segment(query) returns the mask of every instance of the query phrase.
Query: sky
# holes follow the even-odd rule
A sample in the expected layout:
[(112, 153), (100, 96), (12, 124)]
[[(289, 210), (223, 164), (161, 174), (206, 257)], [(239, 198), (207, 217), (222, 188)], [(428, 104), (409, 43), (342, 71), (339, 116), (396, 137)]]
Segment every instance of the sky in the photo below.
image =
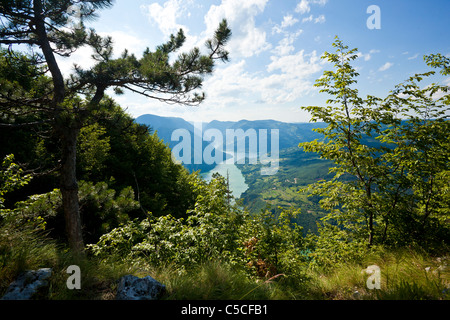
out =
[[(300, 107), (312, 105), (323, 105), (329, 97), (313, 85), (325, 70), (332, 70), (332, 65), (320, 58), (325, 51), (334, 52), (332, 44), (336, 35), (350, 48), (358, 48), (358, 58), (353, 64), (359, 74), (357, 86), (362, 97), (370, 94), (383, 98), (398, 84), (414, 74), (430, 70), (422, 59), (425, 54), (438, 53), (450, 56), (450, 0), (218, 0), (208, 1), (191, 0), (116, 0), (113, 7), (98, 12), (99, 18), (88, 24), (102, 36), (111, 35), (114, 41), (116, 55), (120, 55), (125, 49), (139, 57), (146, 48), (153, 49), (167, 40), (182, 27), (187, 37), (186, 42), (180, 51), (188, 51), (195, 46), (206, 52), (204, 45), (206, 39), (210, 38), (222, 19), (226, 17), (233, 35), (227, 46), (230, 56), (230, 62), (218, 63), (213, 74), (205, 78), (203, 89), (207, 99), (198, 107), (169, 105), (130, 93), (120, 96), (111, 95), (133, 118), (145, 114), (180, 117), (190, 121), (227, 121), (272, 119), (285, 122), (308, 122), (311, 116)], [(81, 48), (68, 59), (59, 60), (64, 74), (69, 74), (74, 62), (86, 68), (93, 64), (90, 48)], [(435, 80), (450, 85), (449, 78)], [(379, 11), (371, 10), (373, 4)]]

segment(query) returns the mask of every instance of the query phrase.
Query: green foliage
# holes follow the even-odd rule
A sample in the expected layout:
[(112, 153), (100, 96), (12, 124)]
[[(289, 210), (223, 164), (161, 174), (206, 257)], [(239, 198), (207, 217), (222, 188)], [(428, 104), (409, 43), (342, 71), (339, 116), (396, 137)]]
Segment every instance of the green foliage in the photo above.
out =
[(93, 86), (102, 91), (109, 87), (114, 88), (115, 92), (121, 94), (125, 90), (129, 90), (150, 98), (172, 103), (179, 103), (189, 105), (197, 105), (205, 99), (205, 94), (197, 91), (202, 87), (203, 77), (213, 72), (215, 60), (228, 61), (228, 53), (224, 48), (231, 35), (227, 22), (223, 20), (216, 31), (214, 37), (205, 43), (209, 54), (202, 54), (199, 48), (195, 47), (187, 53), (182, 53), (172, 62), (169, 56), (181, 48), (186, 38), (182, 29), (177, 34), (171, 36), (168, 42), (158, 46), (154, 52), (147, 48), (140, 59), (126, 50), (116, 59), (112, 59), (112, 43), (111, 38), (102, 38), (92, 31), (85, 39), (86, 43), (93, 47), (96, 53), (93, 58), (98, 62), (92, 69), (85, 70), (80, 66), (76, 66), (76, 73), (70, 78), (69, 87), (79, 90), (91, 90)]
[[(329, 268), (317, 267), (311, 268), (308, 272), (310, 279), (309, 285), (310, 295), (316, 299), (351, 300), (359, 299), (366, 300), (448, 300), (448, 287), (450, 279), (448, 268), (448, 255), (434, 257), (419, 249), (414, 250), (408, 249), (388, 249), (381, 247), (366, 251), (365, 255), (356, 261), (345, 260), (334, 264)], [(367, 267), (376, 264), (380, 269), (380, 289), (372, 290), (368, 289), (366, 282), (369, 276), (365, 271)]]
[(261, 210), (268, 209), (278, 214), (284, 210), (288, 210), (291, 208), (298, 208), (301, 212), (296, 219), (297, 224), (303, 226), (303, 234), (305, 235), (309, 232), (317, 233), (317, 223), (321, 217), (325, 214), (319, 204), (320, 196), (308, 197), (308, 192), (301, 192), (302, 189), (316, 181), (330, 178), (334, 175), (327, 173), (332, 163), (326, 160), (320, 159), (317, 154), (307, 153), (301, 150), (297, 147), (285, 149), (280, 151), (280, 165), (278, 173), (273, 176), (261, 177), (260, 172), (261, 168), (260, 165), (253, 165), (247, 164), (238, 166), (244, 176), (249, 188), (241, 197), (242, 203), (249, 212), (258, 214)]
[[(112, 230), (120, 224), (129, 220), (129, 213), (138, 208), (138, 203), (134, 199), (134, 194), (131, 187), (126, 188), (117, 194), (115, 190), (108, 188), (107, 182), (102, 182), (95, 184), (91, 182), (81, 182), (80, 186), (79, 197), (86, 239), (91, 242), (97, 241), (101, 235)], [(4, 223), (11, 227), (19, 229), (25, 227), (32, 227), (37, 230), (50, 230), (51, 235), (55, 238), (64, 239), (64, 234), (56, 226), (63, 224), (63, 217), (61, 193), (58, 188), (48, 193), (39, 195), (32, 195), (27, 200), (16, 203), (14, 209), (6, 210), (2, 210), (1, 214), (4, 219)]]
[(271, 210), (263, 211), (258, 215), (254, 215), (247, 220), (243, 230), (244, 234), (245, 255), (249, 265), (258, 276), (269, 278), (278, 274), (282, 274), (299, 278), (303, 276), (303, 269), (306, 261), (305, 248), (302, 231), (302, 228), (295, 223), (299, 210), (282, 210), (279, 215), (275, 215)]
[(137, 263), (159, 267), (170, 266), (182, 271), (191, 269), (210, 262), (220, 260), (257, 277), (270, 278), (281, 273), (296, 278), (304, 278), (305, 256), (303, 252), (304, 246), (301, 228), (292, 222), (298, 212), (287, 211), (276, 217), (269, 212), (263, 212), (259, 215), (250, 215), (229, 201), (225, 179), (217, 174), (209, 184), (198, 178), (192, 182), (198, 194), (194, 209), (190, 211), (188, 218), (176, 218), (170, 215), (155, 217), (149, 213), (148, 219), (132, 221), (102, 236), (97, 244), (89, 246), (89, 251), (99, 258), (107, 259), (116, 255)]
[(308, 235), (306, 240), (309, 250), (308, 255), (311, 260), (310, 267), (314, 267), (319, 266), (332, 269), (339, 264), (349, 264), (361, 261), (370, 251), (365, 242), (358, 238), (349, 236), (349, 232), (345, 230), (340, 226), (335, 225), (328, 223), (323, 223), (320, 227), (317, 235), (313, 234)]
[[(315, 85), (331, 97), (323, 107), (305, 107), (314, 119), (328, 124), (315, 129), (324, 139), (301, 143), (303, 151), (287, 149), (282, 152), (279, 176), (260, 178), (258, 166), (243, 166), (244, 173), (255, 189), (246, 194), (246, 203), (263, 210), (251, 214), (233, 201), (224, 178), (216, 174), (209, 183), (172, 161), (171, 149), (145, 126), (139, 125), (103, 92), (110, 86), (119, 94), (128, 89), (158, 100), (197, 105), (206, 97), (199, 91), (204, 77), (214, 71), (214, 60), (228, 61), (228, 53), (223, 48), (232, 34), (223, 20), (213, 38), (206, 42), (208, 54), (202, 54), (198, 48), (171, 58), (185, 43), (183, 30), (153, 51), (146, 50), (140, 59), (126, 51), (117, 59), (112, 59), (112, 40), (87, 31), (81, 23), (76, 29), (49, 33), (54, 52), (68, 55), (83, 44), (93, 46), (97, 64), (87, 71), (79, 67), (63, 86), (67, 94), (58, 103), (57, 118), (50, 103), (58, 92), (54, 66), (49, 65), (54, 82), (44, 76), (39, 55), (28, 56), (5, 50), (0, 51), (0, 83), (1, 157), (5, 156), (0, 171), (0, 294), (19, 272), (29, 268), (55, 267), (50, 297), (80, 299), (82, 294), (65, 292), (65, 267), (75, 261), (83, 266), (83, 284), (90, 298), (113, 294), (116, 279), (126, 271), (152, 270), (169, 289), (168, 299), (260, 299), (313, 297), (339, 299), (353, 298), (354, 287), (358, 289), (366, 299), (441, 299), (448, 282), (446, 257), (439, 258), (394, 252), (391, 248), (420, 247), (439, 254), (447, 248), (449, 236), (450, 178), (449, 122), (446, 115), (450, 105), (449, 86), (425, 83), (435, 72), (414, 75), (399, 85), (384, 99), (371, 96), (361, 98), (356, 87), (358, 74), (350, 63), (357, 58), (356, 49), (349, 50), (338, 38), (333, 44), (337, 53), (325, 53), (323, 57), (334, 65), (334, 71), (326, 71)], [(66, 134), (78, 137), (76, 167), (80, 184), (74, 176), (70, 186), (79, 204), (85, 240), (89, 243), (89, 259), (76, 260), (54, 241), (64, 239), (63, 187), (58, 185), (54, 172), (67, 162), (55, 163), (67, 149)], [(15, 23), (0, 27), (0, 42), (13, 41), (35, 45), (36, 39), (27, 38), (27, 16), (17, 18), (18, 12), (30, 3), (16, 2), (0, 4), (3, 16)], [(51, 1), (42, 11), (59, 28), (67, 22), (65, 11), (73, 1)], [(372, 264), (380, 265), (382, 272), (382, 291), (369, 292), (365, 289), (363, 269)], [(426, 63), (446, 77), (450, 74), (450, 59), (439, 54), (425, 56)], [(109, 6), (111, 1), (83, 1), (82, 20), (92, 17), (95, 9)], [(299, 221), (310, 223), (325, 212), (317, 233), (305, 237)]]
[(248, 277), (247, 273), (242, 270), (223, 262), (220, 260), (216, 260), (196, 266), (188, 273), (181, 273), (176, 269), (168, 267), (158, 269), (152, 273), (152, 276), (162, 281), (167, 287), (167, 294), (162, 298), (166, 300), (257, 300), (282, 299), (286, 297), (286, 288), (277, 283), (263, 282), (258, 282)]
[(145, 257), (145, 261), (152, 265), (161, 265), (173, 263), (179, 266), (187, 266), (211, 260), (219, 256), (226, 257), (234, 254), (236, 250), (238, 230), (242, 222), (242, 214), (228, 205), (225, 195), (226, 190), (223, 176), (212, 180), (209, 184), (197, 177), (192, 183), (199, 195), (194, 209), (189, 212), (188, 218), (176, 218), (170, 215), (156, 217), (149, 213), (147, 220), (135, 220), (102, 236), (97, 244), (90, 247), (94, 254), (106, 257), (111, 254), (127, 255), (131, 257)]
[(79, 159), (78, 165), (86, 177), (97, 176), (99, 175), (101, 171), (105, 169), (105, 162), (109, 155), (110, 148), (110, 138), (106, 135), (107, 133), (105, 128), (101, 127), (98, 123), (94, 123), (94, 124), (81, 129), (78, 142), (78, 151), (77, 155)]
[(24, 175), (22, 168), (18, 164), (14, 163), (14, 155), (11, 154), (5, 157), (0, 168), (0, 209), (4, 208), (3, 204), (4, 202), (4, 195), (9, 192), (13, 191), (27, 184), (31, 179), (31, 175)]
[[(101, 105), (109, 100), (105, 94), (108, 88), (119, 94), (129, 90), (149, 98), (171, 103), (198, 105), (205, 99), (205, 94), (200, 92), (204, 77), (212, 73), (216, 60), (228, 61), (228, 53), (224, 48), (231, 36), (226, 19), (220, 23), (213, 37), (206, 43), (207, 53), (201, 54), (199, 48), (193, 48), (190, 52), (180, 54), (175, 60), (170, 57), (181, 48), (186, 39), (182, 29), (166, 43), (157, 47), (153, 53), (148, 47), (139, 58), (125, 50), (119, 58), (113, 59), (112, 37), (102, 37), (93, 29), (87, 29), (84, 22), (96, 17), (96, 11), (112, 6), (111, 0), (61, 1), (3, 1), (0, 5), (2, 24), (0, 28), (0, 45), (8, 45), (8, 55), (2, 51), (0, 59), (0, 69), (7, 65), (14, 65), (19, 72), (10, 79), (0, 76), (0, 118), (6, 127), (34, 126), (43, 123), (47, 123), (59, 147), (59, 170), (60, 186), (67, 225), (67, 237), (73, 250), (82, 252), (84, 246), (77, 193), (77, 139), (82, 128), (89, 124), (89, 120), (97, 119)], [(108, 140), (99, 138), (104, 134), (99, 127), (81, 131), (82, 147), (89, 155), (80, 152), (85, 176), (93, 174), (93, 165), (99, 170), (108, 151)], [(74, 51), (84, 46), (90, 46), (94, 51), (92, 57), (96, 64), (86, 70), (76, 64), (75, 72), (65, 79), (55, 56), (70, 57)], [(29, 45), (30, 54), (17, 60), (11, 45)], [(152, 199), (157, 211), (163, 211), (166, 204), (157, 195)], [(35, 85), (28, 77), (45, 80), (44, 85)], [(80, 13), (77, 22), (71, 16), (74, 10)], [(40, 118), (41, 122), (31, 122), (28, 115)], [(44, 90), (26, 90), (36, 88)], [(82, 141), (86, 137), (93, 138)]]
[[(323, 219), (322, 239), (332, 239), (333, 244), (319, 240), (317, 255), (321, 252), (331, 263), (353, 246), (384, 244), (398, 246), (415, 244), (426, 247), (440, 246), (448, 237), (449, 231), (447, 222), (449, 217), (448, 196), (449, 145), (447, 134), (450, 130), (446, 114), (449, 109), (447, 86), (433, 84), (422, 88), (421, 83), (424, 78), (434, 75), (434, 71), (410, 77), (406, 82), (398, 85), (385, 100), (368, 95), (366, 99), (359, 98), (355, 85), (358, 74), (349, 62), (357, 58), (356, 49), (350, 50), (337, 38), (333, 45), (337, 53), (325, 53), (323, 58), (334, 64), (335, 71), (325, 71), (324, 76), (317, 80), (316, 86), (332, 97), (325, 107), (310, 106), (303, 108), (312, 114), (313, 121), (325, 121), (329, 126), (314, 130), (324, 135), (325, 140), (308, 142), (299, 144), (305, 151), (318, 153), (322, 158), (333, 161), (334, 165), (329, 171), (335, 175), (332, 179), (319, 181), (303, 190), (321, 197), (320, 204), (328, 213)], [(448, 71), (449, 61), (438, 55), (426, 57), (431, 66), (443, 68), (443, 75)], [(327, 256), (326, 252), (331, 252), (333, 248), (343, 248), (332, 254)]]

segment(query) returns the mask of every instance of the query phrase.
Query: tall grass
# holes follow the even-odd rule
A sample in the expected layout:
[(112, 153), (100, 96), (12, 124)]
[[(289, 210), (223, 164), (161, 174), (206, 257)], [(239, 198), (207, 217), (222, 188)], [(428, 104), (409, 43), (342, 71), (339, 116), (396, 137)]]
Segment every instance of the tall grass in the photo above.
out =
[[(310, 271), (311, 285), (311, 295), (316, 298), (333, 299), (374, 299), (391, 300), (450, 299), (449, 291), (450, 285), (450, 271), (448, 265), (450, 260), (448, 254), (441, 257), (432, 257), (422, 251), (404, 250), (387, 251), (383, 250), (375, 254), (368, 256), (359, 263), (350, 263), (337, 265), (328, 271), (317, 269)], [(371, 265), (377, 265), (381, 271), (381, 289), (368, 289), (366, 282), (369, 276), (364, 270)]]
[[(450, 259), (449, 254), (433, 257), (420, 250), (391, 250), (383, 249), (365, 257), (362, 261), (335, 265), (328, 269), (315, 268), (301, 271), (307, 275), (300, 278), (288, 275), (281, 275), (269, 280), (252, 277), (245, 266), (231, 265), (219, 260), (183, 268), (179, 266), (154, 267), (134, 261), (124, 261), (119, 257), (110, 257), (107, 262), (93, 257), (78, 258), (73, 256), (63, 247), (41, 233), (30, 230), (17, 230), (0, 228), (0, 297), (4, 294), (10, 283), (23, 271), (49, 267), (53, 269), (48, 295), (40, 298), (57, 300), (98, 299), (106, 300), (114, 299), (119, 278), (129, 273), (141, 277), (149, 275), (165, 285), (167, 289), (163, 299), (170, 300), (267, 300), (340, 299), (344, 300), (357, 299), (386, 299), (390, 300), (407, 299), (450, 299), (450, 270), (448, 266)], [(69, 276), (66, 272), (69, 265), (78, 265), (82, 271), (81, 276), (82, 290), (67, 290), (66, 282)], [(366, 283), (368, 276), (364, 271), (369, 265), (378, 265), (381, 271), (381, 289), (368, 290)]]
[(48, 239), (43, 235), (33, 230), (24, 229), (22, 230), (0, 228), (0, 296), (2, 296), (9, 286), (21, 272), (28, 270), (33, 270), (54, 265), (58, 258), (58, 249), (55, 242)]
[(248, 293), (247, 299), (270, 299), (270, 289), (268, 284), (261, 285), (254, 280), (252, 280), (243, 272), (224, 263), (218, 261), (203, 264), (184, 271), (172, 266), (157, 269), (150, 272), (150, 275), (166, 285), (167, 291), (164, 299), (171, 300), (238, 300)]
[[(118, 280), (122, 275), (133, 273), (133, 268), (122, 262), (107, 263), (97, 259), (73, 256), (65, 247), (58, 244), (53, 240), (47, 237), (45, 233), (30, 229), (18, 229), (2, 227), (0, 231), (0, 298), (4, 295), (10, 284), (23, 272), (29, 270), (36, 270), (42, 268), (52, 268), (52, 275), (49, 281), (49, 291), (43, 296), (39, 296), (38, 299), (67, 300), (102, 299), (114, 299)], [(66, 271), (70, 265), (78, 265), (81, 270), (81, 276), (82, 290), (69, 290), (66, 283), (69, 276)]]
[(163, 299), (171, 300), (275, 300), (302, 299), (306, 297), (304, 287), (300, 285), (297, 281), (288, 278), (284, 275), (278, 275), (270, 279), (261, 279), (250, 276), (244, 268), (233, 266), (218, 260), (219, 261), (212, 261), (184, 270), (174, 267), (160, 267), (146, 273), (166, 285), (167, 291)]

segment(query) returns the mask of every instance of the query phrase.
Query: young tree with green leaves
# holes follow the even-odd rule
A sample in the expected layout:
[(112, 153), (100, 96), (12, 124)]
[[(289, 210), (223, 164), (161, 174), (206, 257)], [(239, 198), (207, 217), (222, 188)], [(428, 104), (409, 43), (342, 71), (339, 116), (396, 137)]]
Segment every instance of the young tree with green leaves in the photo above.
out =
[[(335, 175), (330, 181), (321, 181), (306, 188), (313, 193), (322, 197), (320, 204), (330, 213), (323, 219), (326, 224), (322, 231), (329, 231), (341, 240), (353, 242), (364, 241), (369, 247), (377, 243), (387, 243), (389, 234), (393, 244), (403, 236), (402, 242), (419, 241), (425, 233), (434, 234), (447, 228), (443, 222), (449, 217), (448, 200), (448, 180), (449, 160), (448, 135), (450, 127), (447, 120), (449, 107), (448, 86), (433, 83), (421, 88), (422, 80), (436, 73), (433, 71), (411, 77), (408, 81), (397, 86), (386, 99), (382, 99), (369, 95), (364, 99), (360, 97), (356, 86), (358, 74), (350, 62), (357, 58), (357, 49), (350, 49), (337, 37), (333, 45), (336, 49), (336, 53), (325, 52), (322, 58), (334, 64), (335, 71), (325, 71), (323, 76), (316, 81), (316, 86), (332, 97), (324, 107), (314, 106), (302, 107), (311, 113), (313, 122), (321, 121), (328, 124), (327, 128), (314, 130), (324, 135), (325, 141), (315, 141), (299, 144), (307, 152), (316, 152), (323, 158), (332, 160), (335, 166), (330, 169)], [(439, 55), (432, 55), (425, 58), (430, 66), (442, 68), (441, 75), (448, 75), (449, 59)], [(344, 233), (347, 239), (342, 239)]]
[[(448, 234), (448, 219), (450, 214), (449, 197), (448, 189), (450, 185), (449, 173), (450, 165), (450, 142), (448, 138), (450, 131), (450, 124), (448, 120), (450, 107), (449, 86), (436, 83), (428, 83), (424, 82), (437, 73), (433, 70), (425, 73), (412, 76), (403, 83), (399, 84), (383, 101), (380, 108), (393, 119), (391, 124), (378, 139), (382, 142), (391, 146), (388, 152), (383, 155), (385, 161), (389, 167), (389, 171), (380, 187), (383, 197), (391, 199), (389, 206), (384, 208), (382, 240), (387, 242), (388, 228), (397, 234), (398, 241), (410, 244), (414, 241), (418, 241), (421, 246), (445, 237), (438, 234), (443, 232)], [(438, 54), (433, 54), (424, 57), (425, 62), (431, 67), (440, 69), (440, 75), (445, 76), (450, 75), (450, 59)]]
[[(378, 130), (377, 126), (371, 123), (375, 114), (371, 108), (381, 100), (370, 95), (365, 100), (359, 97), (358, 89), (354, 88), (358, 74), (350, 63), (357, 58), (357, 49), (349, 50), (339, 38), (332, 44), (336, 49), (336, 53), (325, 52), (322, 58), (334, 64), (335, 71), (325, 71), (324, 76), (316, 81), (316, 86), (323, 88), (319, 91), (334, 97), (329, 99), (325, 107), (318, 107), (314, 106), (303, 108), (311, 112), (313, 122), (321, 121), (328, 123), (328, 127), (314, 130), (323, 134), (327, 140), (323, 142), (316, 141), (299, 144), (308, 152), (317, 152), (324, 158), (334, 161), (335, 165), (331, 170), (336, 176), (330, 181), (323, 181), (316, 185), (321, 190), (320, 195), (327, 195), (321, 202), (324, 208), (332, 211), (326, 218), (339, 221), (347, 229), (359, 232), (364, 224), (369, 245), (373, 244), (374, 232), (374, 224), (378, 211), (376, 195), (374, 195), (374, 189), (377, 179), (383, 175), (378, 165), (380, 161), (374, 156), (380, 148), (367, 146), (362, 140), (363, 135), (371, 136)], [(350, 182), (344, 182), (340, 178), (346, 175), (350, 175), (355, 178)]]
[[(44, 114), (44, 119), (40, 123), (44, 122), (49, 124), (60, 141), (61, 157), (59, 165), (60, 183), (69, 244), (73, 251), (82, 252), (84, 247), (79, 210), (76, 168), (77, 160), (77, 140), (82, 127), (93, 124), (87, 121), (100, 116), (99, 105), (104, 98), (107, 88), (113, 88), (117, 94), (127, 90), (164, 102), (188, 105), (199, 105), (205, 98), (204, 93), (199, 92), (205, 75), (212, 74), (216, 60), (228, 61), (228, 53), (224, 48), (231, 35), (230, 31), (225, 20), (221, 22), (212, 39), (206, 42), (207, 53), (203, 55), (197, 47), (186, 53), (181, 53), (173, 62), (169, 57), (177, 52), (186, 41), (182, 29), (166, 43), (157, 47), (153, 52), (147, 48), (140, 59), (126, 51), (119, 57), (113, 58), (113, 43), (110, 37), (101, 38), (94, 30), (86, 27), (85, 22), (95, 17), (98, 10), (112, 6), (113, 0), (31, 0), (27, 1), (4, 0), (0, 1), (0, 45), (8, 46), (10, 55), (5, 56), (11, 64), (15, 62), (14, 48), (19, 45), (28, 45), (32, 52), (25, 63), (29, 70), (24, 69), (21, 79), (34, 78), (41, 74), (45, 76), (37, 91), (29, 93), (25, 90), (19, 90), (22, 84), (2, 79), (2, 90), (0, 90), (0, 111), (12, 120), (2, 125), (15, 126), (37, 125), (34, 123), (19, 123), (15, 121), (23, 112)], [(92, 58), (97, 62), (91, 69), (84, 69), (80, 66), (76, 66), (73, 74), (66, 79), (62, 73), (56, 57), (68, 57), (79, 48), (86, 45), (92, 47), (95, 53)], [(79, 23), (74, 23), (73, 11), (78, 13)]]

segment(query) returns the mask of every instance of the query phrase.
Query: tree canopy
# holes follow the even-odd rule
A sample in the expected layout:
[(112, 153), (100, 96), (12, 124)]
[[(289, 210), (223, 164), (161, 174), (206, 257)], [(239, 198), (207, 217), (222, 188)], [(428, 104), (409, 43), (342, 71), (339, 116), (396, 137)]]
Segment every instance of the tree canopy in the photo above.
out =
[[(421, 74), (416, 74), (397, 86), (383, 99), (369, 95), (364, 99), (360, 97), (356, 86), (358, 74), (350, 62), (357, 58), (357, 49), (350, 49), (337, 37), (333, 44), (337, 53), (324, 52), (323, 58), (334, 64), (334, 71), (325, 71), (323, 76), (316, 81), (316, 86), (330, 96), (326, 106), (303, 107), (312, 114), (312, 121), (322, 121), (328, 124), (327, 128), (314, 130), (324, 135), (326, 141), (301, 142), (300, 147), (310, 152), (316, 152), (323, 158), (332, 160), (334, 165), (330, 170), (334, 175), (333, 179), (319, 182), (308, 187), (309, 191), (322, 197), (321, 206), (329, 212), (324, 219), (325, 238), (330, 239), (332, 233), (337, 238), (343, 238), (353, 243), (360, 241), (370, 246), (377, 244), (416, 244), (425, 245), (448, 238), (449, 165), (450, 153), (448, 136), (450, 125), (448, 119), (449, 101), (448, 86), (433, 83), (425, 86), (423, 81), (435, 74), (434, 70)], [(450, 59), (440, 55), (429, 55), (424, 58), (429, 67), (440, 68), (442, 75), (449, 75)]]
[[(204, 77), (213, 72), (215, 60), (228, 61), (228, 53), (224, 48), (231, 35), (225, 19), (221, 22), (212, 38), (206, 42), (207, 53), (202, 54), (199, 48), (193, 48), (189, 53), (181, 53), (173, 62), (169, 57), (178, 51), (186, 40), (182, 30), (154, 50), (146, 49), (140, 59), (126, 51), (118, 58), (113, 58), (113, 43), (111, 37), (101, 37), (92, 29), (85, 26), (87, 21), (96, 17), (97, 10), (106, 9), (114, 3), (110, 0), (60, 1), (0, 1), (0, 14), (3, 22), (0, 28), (0, 45), (8, 45), (8, 52), (1, 56), (7, 64), (16, 66), (21, 72), (15, 77), (9, 78), (2, 74), (2, 88), (0, 92), (0, 110), (5, 121), (4, 126), (23, 126), (47, 123), (51, 129), (51, 133), (59, 139), (60, 157), (59, 162), (60, 182), (68, 236), (72, 249), (79, 252), (83, 251), (83, 243), (79, 210), (77, 174), (77, 141), (82, 127), (92, 124), (88, 121), (102, 117), (100, 105), (108, 88), (113, 88), (118, 93), (129, 90), (150, 98), (172, 103), (191, 105), (197, 105), (205, 99), (205, 94), (199, 91)], [(64, 78), (55, 56), (68, 57), (79, 48), (86, 45), (92, 47), (95, 53), (92, 57), (96, 62), (92, 68), (85, 69), (81, 66), (75, 66), (74, 71), (68, 78)], [(18, 60), (13, 50), (15, 45), (28, 45), (32, 52), (27, 55), (21, 55)], [(23, 115), (38, 115), (41, 121), (29, 121)], [(77, 11), (78, 24), (73, 22), (73, 11)], [(36, 86), (35, 90), (29, 90), (32, 85)]]

